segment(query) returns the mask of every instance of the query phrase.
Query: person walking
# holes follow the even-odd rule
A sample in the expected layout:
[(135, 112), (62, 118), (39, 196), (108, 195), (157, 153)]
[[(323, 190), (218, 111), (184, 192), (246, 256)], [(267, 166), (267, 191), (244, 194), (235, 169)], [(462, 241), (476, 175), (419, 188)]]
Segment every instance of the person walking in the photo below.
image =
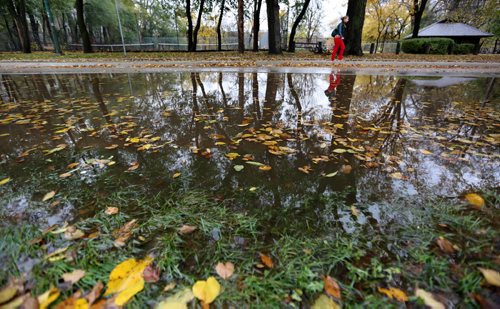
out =
[(344, 39), (344, 35), (346, 31), (347, 24), (349, 21), (349, 16), (345, 16), (341, 18), (341, 21), (331, 34), (334, 38), (334, 47), (331, 58), (331, 61), (334, 61), (338, 51), (338, 60), (342, 60), (345, 48)]

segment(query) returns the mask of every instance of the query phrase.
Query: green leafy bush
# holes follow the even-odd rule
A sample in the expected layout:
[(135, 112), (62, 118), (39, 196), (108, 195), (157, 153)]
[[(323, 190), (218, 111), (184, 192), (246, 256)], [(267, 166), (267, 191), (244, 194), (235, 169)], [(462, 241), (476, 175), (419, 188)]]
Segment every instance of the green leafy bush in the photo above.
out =
[(454, 50), (454, 54), (471, 54), (474, 52), (475, 46), (476, 45), (468, 43), (464, 43), (462, 44), (458, 44), (454, 45), (453, 52)]
[(448, 54), (451, 47), (454, 43), (453, 39), (441, 38), (416, 38), (402, 41), (402, 50), (404, 53), (423, 54), (427, 53), (432, 54)]

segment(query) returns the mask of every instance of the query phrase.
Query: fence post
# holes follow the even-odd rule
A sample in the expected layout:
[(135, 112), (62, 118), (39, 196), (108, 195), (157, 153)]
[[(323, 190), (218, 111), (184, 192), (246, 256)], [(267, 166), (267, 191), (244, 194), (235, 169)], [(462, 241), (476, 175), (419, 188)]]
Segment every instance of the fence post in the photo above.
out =
[(401, 50), (401, 43), (402, 42), (398, 41), (396, 47), (396, 53), (397, 55), (400, 54)]

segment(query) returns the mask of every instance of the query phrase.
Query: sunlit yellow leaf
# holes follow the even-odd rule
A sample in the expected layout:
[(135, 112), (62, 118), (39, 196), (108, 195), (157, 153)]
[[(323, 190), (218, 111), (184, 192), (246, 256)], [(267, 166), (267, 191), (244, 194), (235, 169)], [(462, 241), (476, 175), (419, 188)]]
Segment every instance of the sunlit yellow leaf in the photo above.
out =
[(16, 286), (12, 285), (8, 285), (1, 289), (0, 291), (0, 304), (2, 304), (8, 301), (13, 298), (16, 294), (18, 289), (17, 288)]
[(465, 195), (465, 199), (469, 202), (469, 204), (476, 208), (480, 209), (480, 208), (484, 207), (485, 203), (484, 199), (479, 195), (475, 193), (470, 193)]
[(52, 288), (50, 289), (44, 293), (38, 296), (39, 309), (44, 309), (46, 308), (58, 298), (60, 294), (59, 290), (56, 288)]
[(378, 287), (378, 291), (383, 294), (387, 295), (389, 298), (394, 299), (395, 299), (401, 302), (405, 302), (408, 301), (408, 298), (405, 292), (397, 288), (391, 287), (389, 289)]
[(259, 169), (260, 170), (264, 171), (268, 171), (272, 169), (272, 167), (267, 165), (262, 165), (264, 166), (260, 166)]
[(488, 283), (495, 286), (500, 287), (500, 273), (497, 271), (491, 269), (479, 268), (478, 268), (481, 272)]
[(131, 143), (138, 143), (140, 142), (140, 138), (136, 137), (132, 137), (134, 138), (130, 138), (128, 141)]
[(143, 270), (152, 262), (153, 258), (149, 256), (142, 260), (138, 260), (134, 258), (126, 260), (115, 267), (110, 274), (106, 292), (104, 294), (105, 296), (113, 294), (117, 294), (115, 301), (115, 305), (121, 306), (128, 302), (133, 296), (144, 288)]
[(213, 277), (209, 277), (206, 281), (202, 280), (198, 281), (193, 285), (192, 289), (194, 296), (202, 301), (207, 304), (212, 303), (219, 294), (221, 289), (220, 285), (217, 280)]
[(54, 197), (56, 193), (55, 191), (51, 191), (47, 193), (46, 193), (43, 198), (42, 201), (46, 201)]
[(7, 183), (12, 179), (10, 178), (5, 178), (1, 180), (0, 181), (0, 185), (3, 185)]
[(174, 179), (180, 176), (182, 174), (179, 172), (177, 172), (173, 174), (172, 178), (174, 178)]

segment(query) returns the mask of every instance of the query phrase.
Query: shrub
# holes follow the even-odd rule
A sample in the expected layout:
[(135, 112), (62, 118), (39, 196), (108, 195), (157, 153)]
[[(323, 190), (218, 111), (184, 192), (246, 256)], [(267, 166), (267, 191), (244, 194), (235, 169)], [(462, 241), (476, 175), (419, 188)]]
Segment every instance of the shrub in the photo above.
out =
[(454, 42), (452, 39), (442, 38), (416, 38), (402, 41), (402, 49), (404, 53), (423, 54), (427, 53), (434, 54), (448, 54), (451, 47), (453, 46)]
[(475, 49), (475, 45), (473, 44), (468, 43), (464, 43), (462, 44), (458, 44), (454, 45), (453, 52), (454, 50), (454, 54), (471, 54), (473, 53)]

